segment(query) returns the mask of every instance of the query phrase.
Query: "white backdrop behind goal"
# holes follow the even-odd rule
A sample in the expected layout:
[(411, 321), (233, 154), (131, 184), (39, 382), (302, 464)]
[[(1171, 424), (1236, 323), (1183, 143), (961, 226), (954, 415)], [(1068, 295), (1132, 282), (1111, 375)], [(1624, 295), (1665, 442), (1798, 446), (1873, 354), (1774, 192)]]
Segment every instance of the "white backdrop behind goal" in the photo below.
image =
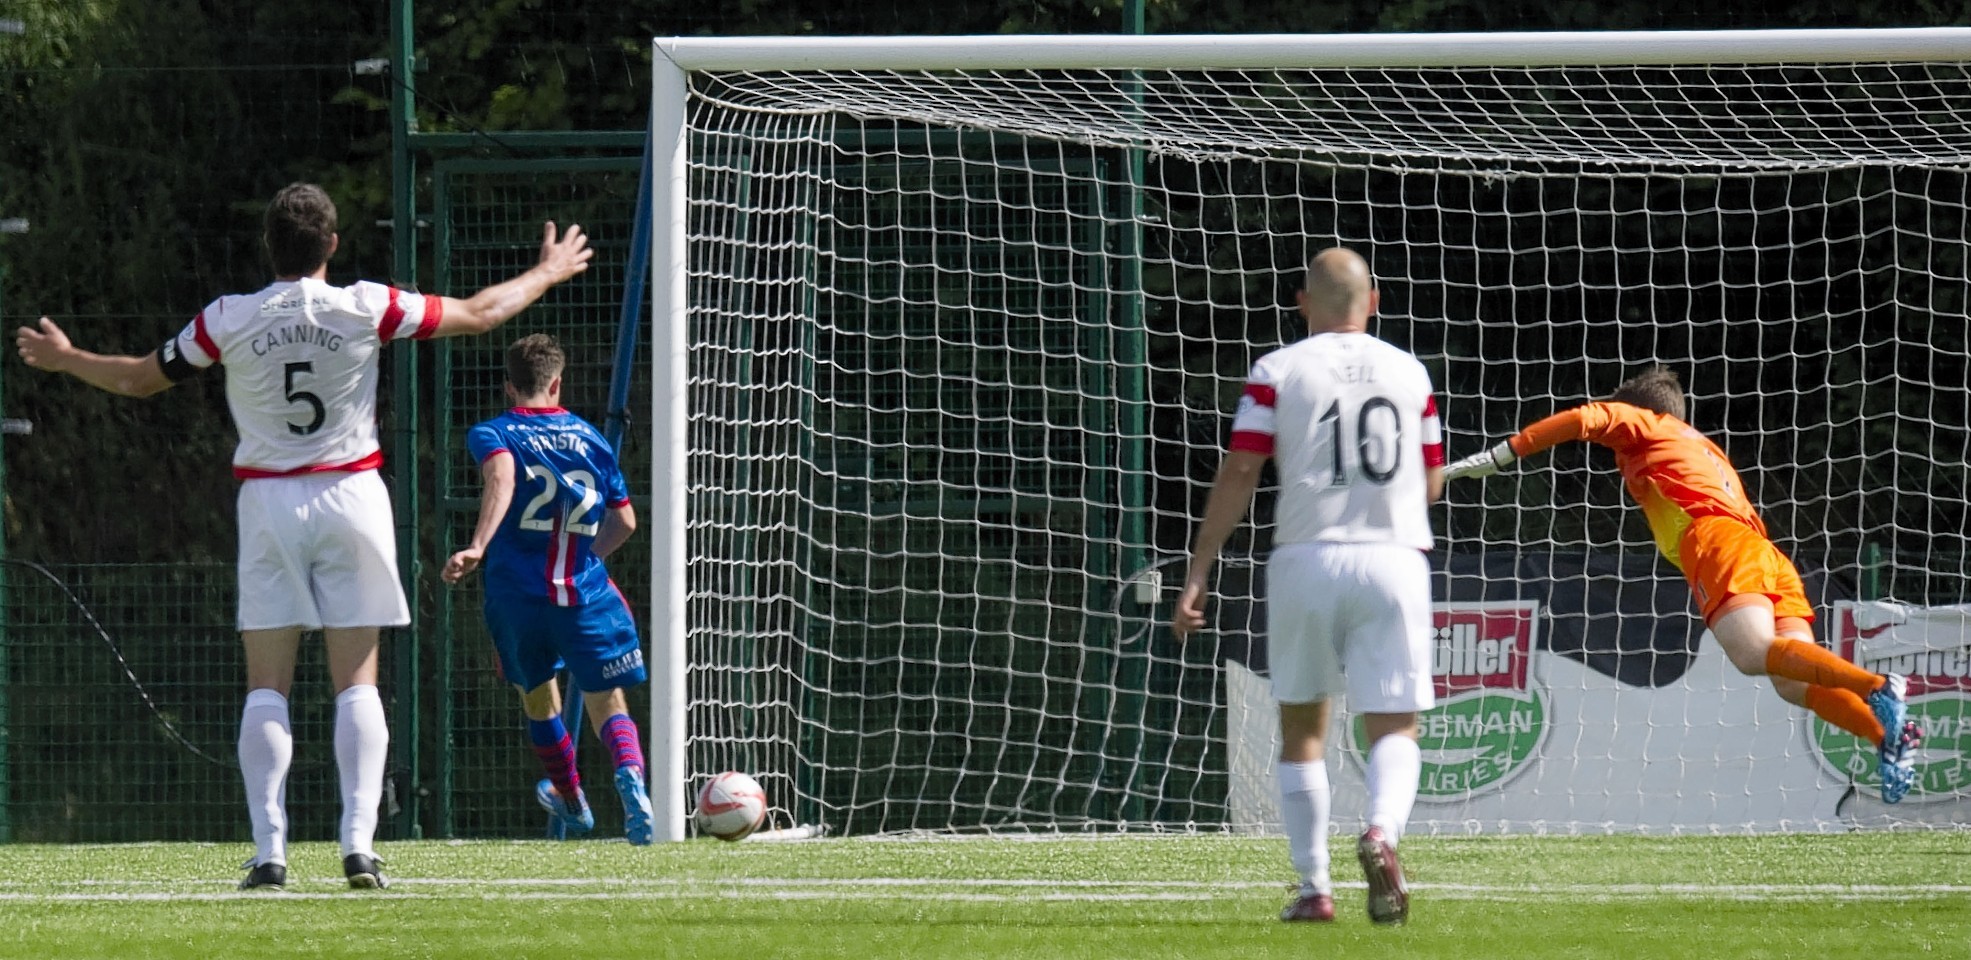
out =
[[(1971, 77), (1962, 63), (1928, 62), (1699, 65), (1259, 68), (1157, 68), (1151, 43), (1137, 69), (767, 69), (688, 74), (681, 289), (664, 300), (665, 206), (658, 225), (659, 317), (680, 302), (688, 372), (684, 516), (657, 522), (681, 553), (680, 606), (657, 590), (656, 642), (682, 638), (687, 778), (740, 768), (761, 779), (781, 819), (839, 830), (1217, 828), (1237, 822), (1228, 757), (1228, 662), (1264, 669), (1255, 563), (1228, 563), (1214, 635), (1179, 649), (1162, 625), (1242, 380), (1253, 359), (1301, 334), (1291, 299), (1309, 255), (1337, 243), (1367, 255), (1384, 294), (1377, 333), (1421, 356), (1436, 380), (1454, 457), (1562, 407), (1598, 397), (1651, 362), (1676, 367), (1692, 391), (1692, 419), (1732, 454), (1779, 543), (1809, 575), (1818, 602), (1890, 594), (1919, 604), (1961, 601), (1966, 567), (1966, 227), (1971, 215)], [(1541, 767), (1539, 823), (1502, 812), (1486, 829), (1625, 829), (1647, 825), (1625, 813), (1705, 791), (1762, 789), (1725, 768), (1750, 738), (1805, 756), (1807, 740), (1770, 733), (1800, 722), (1757, 681), (1691, 684), (1724, 668), (1603, 453), (1575, 445), (1481, 486), (1457, 486), (1436, 513), (1440, 601), (1537, 611), (1524, 656), (1565, 665), (1528, 674), (1550, 707), (1540, 739), (1495, 745)], [(1759, 701), (1622, 713), (1623, 736), (1676, 744), (1647, 775), (1616, 781), (1600, 732), (1616, 720), (1604, 688)], [(1799, 823), (1720, 800), (1708, 829), (1774, 829)], [(1270, 541), (1271, 493), (1263, 490), (1237, 552), (1262, 557)], [(1490, 689), (1472, 665), (1446, 654), (1445, 693)], [(1251, 38), (1201, 38), (1235, 63)], [(680, 414), (659, 399), (659, 477), (665, 476), (665, 418)], [(681, 41), (660, 41), (660, 59), (691, 66)], [(1758, 45), (1727, 40), (1713, 49), (1756, 59)]]

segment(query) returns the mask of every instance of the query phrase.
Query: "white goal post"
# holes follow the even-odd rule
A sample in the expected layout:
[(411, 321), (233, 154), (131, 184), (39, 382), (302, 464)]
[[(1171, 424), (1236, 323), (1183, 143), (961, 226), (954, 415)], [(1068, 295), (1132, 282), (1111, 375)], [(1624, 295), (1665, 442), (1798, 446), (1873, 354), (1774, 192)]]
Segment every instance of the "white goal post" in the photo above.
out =
[[(1270, 810), (1258, 579), (1272, 517), (1265, 490), (1220, 584), (1216, 638), (1178, 649), (1161, 625), (1246, 366), (1292, 336), (1291, 295), (1309, 253), (1339, 243), (1368, 255), (1385, 297), (1379, 331), (1431, 367), (1455, 457), (1657, 362), (1684, 376), (1697, 422), (1729, 452), (1826, 614), (1848, 601), (1964, 602), (1967, 456), (1964, 311), (1971, 306), (1971, 28), (1727, 32), (1384, 35), (657, 38), (653, 63), (651, 771), (660, 838), (685, 838), (692, 787), (722, 769), (744, 769), (765, 785), (778, 827), (846, 831), (1266, 829)], [(1420, 830), (1808, 830), (1886, 817), (1834, 732), (1727, 669), (1600, 453), (1565, 448), (1513, 475), (1454, 490), (1436, 513), (1442, 707), (1428, 723)], [(1957, 767), (1938, 764), (1897, 819), (1948, 822), (1968, 805)], [(1971, 685), (1943, 672), (1926, 688), (1921, 711), (1971, 731)], [(1338, 814), (1361, 782), (1349, 749), (1332, 750)], [(1822, 640), (1862, 650), (1847, 613), (1822, 616)]]

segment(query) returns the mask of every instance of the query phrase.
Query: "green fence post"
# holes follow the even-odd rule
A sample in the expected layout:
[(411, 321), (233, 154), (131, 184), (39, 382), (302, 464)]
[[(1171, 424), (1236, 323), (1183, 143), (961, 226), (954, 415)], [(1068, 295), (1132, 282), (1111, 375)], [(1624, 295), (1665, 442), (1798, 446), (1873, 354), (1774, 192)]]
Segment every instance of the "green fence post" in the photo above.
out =
[[(432, 807), (435, 836), (449, 839), (455, 835), (453, 816), (453, 786), (454, 782), (452, 677), (455, 597), (446, 590), (437, 603), (434, 687), (434, 739), (436, 750)], [(436, 438), (434, 449), (441, 555), (448, 555), (455, 516), (450, 470), (445, 466), (453, 451), (453, 404), (440, 397), (434, 411)], [(433, 253), (435, 290), (451, 288), (451, 202), (449, 178), (443, 161), (434, 165), (433, 188)], [(436, 343), (434, 380), (443, 390), (452, 382), (453, 344), (448, 340)]]
[[(11, 825), (11, 715), (8, 694), (11, 685), (10, 660), (11, 649), (9, 624), (6, 616), (10, 597), (4, 566), (0, 566), (0, 844), (13, 840)], [(29, 226), (25, 218), (0, 219), (0, 235), (28, 233)], [(5, 484), (4, 438), (7, 431), (0, 426), (0, 498), (4, 498)], [(4, 297), (6, 278), (5, 260), (0, 257), (0, 318), (5, 318)], [(4, 512), (0, 510), (0, 558), (6, 555)]]
[[(1143, 220), (1146, 153), (1139, 145), (1126, 150), (1127, 191), (1120, 213), (1123, 219), (1118, 253), (1122, 261), (1118, 341), (1116, 355), (1118, 405), (1120, 409), (1120, 572), (1123, 577), (1145, 565), (1147, 538), (1145, 530), (1147, 441), (1147, 349), (1142, 286)], [(1137, 789), (1143, 771), (1144, 721), (1147, 717), (1151, 643), (1147, 637), (1141, 655), (1124, 657), (1118, 683), (1122, 703), (1119, 716), (1134, 718), (1134, 762), (1124, 787), (1123, 820), (1143, 820), (1145, 808)], [(1138, 36), (1145, 32), (1143, 0), (1124, 0), (1124, 32)], [(1133, 103), (1140, 104), (1143, 93), (1141, 74), (1131, 70), (1128, 90)]]
[[(8, 601), (4, 566), (0, 566), (0, 843), (11, 842), (11, 823), (10, 741), (9, 734), (10, 722), (8, 692), (11, 681), (9, 670), (9, 629), (6, 616)], [(4, 432), (0, 432), (0, 498), (4, 498), (5, 485)], [(0, 320), (6, 316), (3, 305), (6, 279), (4, 259), (0, 259)], [(0, 558), (5, 556), (5, 532), (4, 513), (0, 511)], [(4, 405), (0, 403), (0, 419), (4, 419)], [(9, 232), (4, 227), (0, 227), (0, 232)]]
[[(1086, 334), (1080, 386), (1084, 408), (1082, 428), (1092, 439), (1084, 468), (1083, 497), (1090, 506), (1086, 535), (1097, 547), (1090, 550), (1083, 606), (1097, 627), (1084, 632), (1088, 648), (1082, 663), (1080, 702), (1076, 717), (1092, 725), (1084, 742), (1072, 745), (1086, 760), (1075, 774), (1094, 788), (1087, 802), (1091, 816), (1122, 817), (1121, 804), (1106, 802), (1107, 791), (1115, 786), (1108, 762), (1110, 736), (1115, 730), (1114, 682), (1122, 653), (1118, 646), (1121, 637), (1120, 616), (1095, 620), (1102, 584), (1119, 589), (1126, 573), (1118, 531), (1123, 518), (1108, 515), (1100, 508), (1118, 500), (1118, 450), (1109, 448), (1108, 438), (1118, 430), (1112, 332), (1105, 323)], [(1086, 318), (1109, 318), (1116, 311), (1105, 254), (1110, 203), (1100, 185), (1090, 189), (1092, 209), (1073, 244), (1074, 253), (1086, 257), (1079, 282), (1086, 293), (1078, 308)], [(1097, 164), (1090, 178), (1099, 184), (1111, 174), (1108, 164)]]
[(1871, 542), (1865, 545), (1861, 588), (1862, 600), (1877, 600), (1883, 596), (1881, 578), (1883, 563), (1883, 552), (1879, 543)]
[[(393, 284), (410, 287), (416, 283), (416, 249), (415, 172), (408, 139), (415, 125), (412, 61), (413, 0), (390, 0), (391, 92), (389, 99), (391, 128)], [(417, 454), (417, 358), (413, 349), (402, 347), (391, 350), (394, 413), (390, 454), (396, 478), (392, 490), (401, 578), (413, 609), (417, 606), (421, 564), (418, 534), (419, 512)], [(392, 738), (400, 757), (398, 765), (406, 780), (395, 785), (399, 808), (394, 834), (401, 838), (419, 836), (420, 783), (418, 625), (414, 615), (410, 625), (395, 632), (394, 669), (395, 706)]]

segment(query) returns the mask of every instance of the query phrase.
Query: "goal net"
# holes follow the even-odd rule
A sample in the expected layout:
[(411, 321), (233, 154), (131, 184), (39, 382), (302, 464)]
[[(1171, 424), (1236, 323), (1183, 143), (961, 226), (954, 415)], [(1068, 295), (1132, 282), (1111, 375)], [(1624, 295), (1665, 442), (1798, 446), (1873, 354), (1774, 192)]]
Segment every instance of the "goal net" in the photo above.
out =
[[(683, 203), (658, 203), (658, 341), (683, 344), (657, 406), (659, 475), (684, 478), (676, 510), (655, 521), (676, 559), (657, 573), (653, 642), (687, 665), (656, 713), (681, 717), (679, 765), (690, 785), (726, 768), (755, 774), (782, 824), (826, 824), (832, 832), (1268, 828), (1273, 812), (1262, 584), (1275, 500), (1270, 473), (1219, 577), (1210, 633), (1180, 647), (1164, 626), (1244, 376), (1255, 358), (1305, 334), (1292, 302), (1311, 254), (1338, 244), (1367, 256), (1383, 296), (1374, 333), (1417, 354), (1431, 371), (1455, 458), (1661, 362), (1688, 384), (1692, 422), (1725, 447), (1817, 604), (1821, 640), (1864, 659), (1869, 617), (1927, 615), (1942, 625), (1901, 648), (1932, 736), (1919, 792), (1893, 811), (1875, 802), (1870, 753), (1727, 665), (1601, 450), (1570, 444), (1489, 482), (1455, 485), (1435, 512), (1438, 708), (1423, 719), (1425, 774), (1417, 830), (1814, 830), (1887, 818), (1961, 822), (1967, 810), (1965, 623), (1931, 609), (1965, 602), (1971, 91), (1960, 30), (1862, 33), (1331, 38), (1019, 38), (758, 43), (658, 41), (658, 192), (677, 187)], [(1362, 752), (1343, 702), (1330, 743), (1339, 829), (1360, 809)], [(669, 135), (685, 168), (662, 165)]]

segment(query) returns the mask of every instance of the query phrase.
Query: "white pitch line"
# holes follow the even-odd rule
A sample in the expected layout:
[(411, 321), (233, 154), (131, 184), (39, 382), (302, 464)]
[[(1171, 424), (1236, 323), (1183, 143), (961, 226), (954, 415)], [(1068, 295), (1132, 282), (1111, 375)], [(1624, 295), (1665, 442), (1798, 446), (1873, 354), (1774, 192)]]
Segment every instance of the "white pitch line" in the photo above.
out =
[[(987, 888), (1090, 890), (1119, 889), (1223, 890), (1284, 889), (1290, 881), (1092, 880), (1017, 878), (841, 877), (597, 877), (529, 877), (513, 878), (413, 877), (393, 878), (395, 885), (411, 887), (638, 887), (671, 888), (718, 886), (765, 888)], [(1838, 895), (1971, 894), (1971, 885), (1937, 884), (1657, 884), (1635, 883), (1597, 884), (1482, 884), (1411, 882), (1411, 889), (1469, 893), (1674, 896), (1757, 895)], [(0, 881), (0, 887), (82, 887), (173, 888), (187, 886), (232, 886), (232, 880), (204, 877), (144, 879), (88, 879), (65, 881)], [(342, 877), (304, 878), (298, 882), (340, 884)], [(1337, 888), (1364, 888), (1360, 881), (1339, 881)]]
[[(352, 895), (398, 899), (473, 901), (637, 900), (898, 901), (993, 903), (1103, 902), (1195, 902), (1232, 899), (1252, 890), (1286, 890), (1284, 882), (1228, 881), (1125, 881), (1004, 879), (962, 880), (919, 878), (501, 878), (481, 881), (458, 878), (400, 878), (389, 893)], [(1939, 884), (1880, 885), (1868, 884), (1441, 884), (1419, 883), (1410, 887), (1422, 895), (1450, 900), (1523, 901), (1527, 899), (1593, 901), (1651, 899), (1752, 901), (1756, 902), (1909, 900), (1971, 895), (1971, 885)], [(201, 879), (193, 881), (88, 881), (36, 885), (40, 890), (0, 890), (0, 902), (216, 901), (242, 899), (348, 899), (350, 893), (301, 891), (285, 893), (168, 889), (162, 887), (210, 887), (230, 882)], [(307, 881), (325, 885), (341, 883), (340, 877)], [(1361, 882), (1342, 882), (1337, 888), (1362, 889)], [(86, 888), (107, 886), (127, 888), (115, 891)], [(49, 886), (86, 889), (47, 890)]]

